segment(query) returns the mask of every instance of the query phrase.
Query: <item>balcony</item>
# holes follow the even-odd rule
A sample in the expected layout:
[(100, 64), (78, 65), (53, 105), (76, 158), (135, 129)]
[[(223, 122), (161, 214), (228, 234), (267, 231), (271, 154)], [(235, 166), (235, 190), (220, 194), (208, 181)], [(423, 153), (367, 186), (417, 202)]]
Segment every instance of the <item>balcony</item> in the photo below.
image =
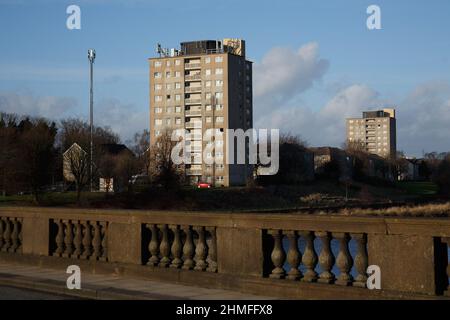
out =
[(200, 86), (192, 86), (190, 87), (185, 87), (185, 92), (188, 93), (196, 92), (200, 92), (202, 91), (202, 87)]
[(185, 69), (200, 69), (201, 67), (201, 63), (186, 63), (185, 65)]
[(190, 175), (201, 176), (202, 174), (202, 170), (200, 169), (187, 169), (186, 171), (186, 175)]
[(189, 99), (185, 99), (185, 104), (197, 104), (201, 103), (202, 99), (200, 98), (187, 98)]
[(202, 152), (202, 146), (189, 145), (191, 146), (187, 146), (187, 148), (186, 148), (188, 152), (195, 153)]
[(202, 128), (202, 122), (200, 121), (192, 121), (188, 122), (185, 122), (185, 128)]
[(195, 74), (191, 75), (185, 75), (185, 81), (200, 80), (201, 80), (201, 74)]
[(185, 116), (200, 116), (202, 115), (202, 111), (200, 110), (185, 110)]

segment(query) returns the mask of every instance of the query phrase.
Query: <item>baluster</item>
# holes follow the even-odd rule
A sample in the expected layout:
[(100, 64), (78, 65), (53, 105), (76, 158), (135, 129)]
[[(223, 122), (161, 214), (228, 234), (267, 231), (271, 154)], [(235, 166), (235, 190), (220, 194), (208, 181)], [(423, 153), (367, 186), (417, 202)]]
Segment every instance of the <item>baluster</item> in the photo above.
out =
[(153, 224), (146, 224), (146, 226), (151, 232), (151, 240), (150, 240), (148, 248), (151, 255), (147, 263), (147, 265), (152, 266), (157, 266), (159, 262), (159, 256), (158, 258), (159, 250), (159, 239), (158, 234), (159, 232), (157, 227)]
[(81, 258), (83, 259), (87, 259), (91, 256), (92, 252), (92, 234), (91, 227), (89, 221), (85, 221), (82, 223), (83, 227), (83, 237), (82, 241), (83, 247), (83, 252)]
[[(446, 270), (447, 274), (447, 277), (450, 278), (450, 262), (447, 262), (447, 266)], [(447, 281), (447, 286), (445, 294), (448, 296), (450, 296), (450, 283), (448, 282)], [(445, 240), (447, 244), (447, 250), (450, 250), (450, 238), (445, 238)], [(450, 258), (449, 256), (448, 258)]]
[(195, 252), (195, 265), (194, 270), (204, 271), (207, 267), (206, 259), (207, 255), (207, 249), (205, 236), (204, 227), (198, 226), (197, 226), (193, 228), (197, 232), (198, 236), (198, 241), (196, 245)]
[(340, 273), (337, 280), (335, 284), (347, 286), (352, 284), (353, 278), (349, 272), (352, 268), (353, 260), (349, 252), (348, 244), (350, 237), (348, 233), (337, 233), (333, 235), (339, 240), (340, 244), (339, 254), (338, 255), (336, 261), (337, 266), (339, 267)]
[(318, 260), (316, 252), (315, 253), (314, 242), (315, 236), (313, 232), (308, 231), (304, 231), (300, 233), (306, 239), (306, 244), (305, 251), (302, 257), (302, 261), (305, 266), (307, 270), (304, 275), (301, 281), (308, 282), (317, 282), (317, 273), (315, 272), (315, 268), (317, 264)]
[(17, 247), (18, 249), (19, 241), (18, 237), (19, 235), (17, 218), (11, 218), (11, 222), (13, 225), (13, 229), (11, 235), (11, 245), (9, 249), (8, 248), (8, 252), (12, 253), (16, 252)]
[(159, 264), (160, 267), (168, 267), (170, 264), (170, 246), (168, 233), (168, 229), (167, 225), (163, 224), (164, 225), (158, 225), (159, 230), (160, 229), (162, 233), (162, 237), (159, 250), (161, 255), (161, 258)]
[(3, 234), (3, 244), (2, 251), (6, 253), (11, 245), (11, 228), (9, 218), (5, 217), (4, 222), (5, 222), (5, 226)]
[(170, 229), (171, 229), (174, 235), (174, 239), (172, 244), (171, 251), (173, 258), (172, 262), (170, 266), (172, 268), (179, 268), (182, 266), (183, 262), (181, 259), (182, 250), (182, 246), (179, 227), (178, 225), (170, 225)]
[(189, 270), (193, 269), (194, 265), (195, 264), (193, 259), (194, 251), (194, 245), (193, 240), (192, 231), (190, 226), (183, 226), (182, 228), (185, 233), (186, 237), (185, 242), (183, 248), (183, 258), (184, 262), (182, 268), (182, 269)]
[(354, 286), (361, 287), (367, 287), (367, 278), (368, 257), (366, 243), (367, 245), (367, 238), (366, 234), (352, 234), (352, 236), (357, 242), (357, 251), (354, 262), (356, 269), (358, 273), (353, 284)]
[(107, 261), (108, 259), (108, 222), (102, 222), (101, 225), (101, 255), (100, 260), (103, 261)]
[(299, 280), (302, 276), (301, 272), (298, 268), (301, 262), (301, 254), (298, 247), (298, 236), (296, 231), (286, 231), (285, 234), (289, 241), (289, 247), (287, 255), (287, 261), (290, 265), (290, 269), (287, 275), (287, 279), (292, 280)]
[(284, 278), (285, 274), (285, 270), (283, 269), (283, 265), (285, 261), (286, 256), (284, 250), (282, 246), (282, 235), (280, 230), (268, 230), (268, 234), (270, 234), (274, 240), (274, 246), (271, 254), (271, 258), (272, 262), (275, 267), (272, 271), (269, 277), (272, 278), (279, 279)]
[(71, 256), (73, 252), (73, 228), (72, 224), (70, 220), (62, 220), (63, 224), (65, 227), (65, 235), (64, 240), (65, 246), (65, 250), (62, 256), (67, 258)]
[(22, 253), (22, 242), (23, 240), (22, 225), (23, 227), (22, 220), (23, 222), (22, 218), (18, 218), (18, 226), (19, 230), (18, 239), (19, 240), (18, 247), (16, 251), (17, 252)]
[(331, 270), (335, 262), (334, 256), (331, 250), (331, 234), (328, 232), (316, 232), (315, 235), (321, 239), (322, 247), (321, 252), (319, 256), (319, 264), (322, 270), (321, 274), (319, 276), (318, 282), (330, 284), (335, 281), (335, 276)]
[(97, 221), (94, 221), (93, 224), (93, 237), (92, 241), (93, 251), (92, 256), (89, 258), (92, 260), (96, 260), (100, 257), (101, 253), (101, 238), (100, 227)]
[(53, 256), (60, 257), (61, 257), (64, 251), (64, 233), (63, 224), (61, 220), (59, 219), (55, 222), (58, 228), (57, 234), (55, 240), (56, 245), (56, 249), (53, 255)]
[(77, 260), (82, 254), (82, 237), (83, 239), (82, 230), (82, 226), (80, 223), (80, 221), (76, 220), (75, 222), (74, 231), (75, 229), (74, 243), (74, 247), (75, 249), (72, 255), (72, 257), (76, 258)]
[(209, 227), (205, 229), (209, 232), (210, 236), (211, 234), (210, 246), (208, 246), (208, 259), (207, 257), (208, 266), (207, 271), (210, 272), (217, 272), (218, 267), (217, 260), (217, 247), (216, 232), (216, 228), (214, 227)]
[(2, 217), (0, 217), (0, 251), (2, 248), (4, 243), (3, 239), (4, 227), (4, 218)]

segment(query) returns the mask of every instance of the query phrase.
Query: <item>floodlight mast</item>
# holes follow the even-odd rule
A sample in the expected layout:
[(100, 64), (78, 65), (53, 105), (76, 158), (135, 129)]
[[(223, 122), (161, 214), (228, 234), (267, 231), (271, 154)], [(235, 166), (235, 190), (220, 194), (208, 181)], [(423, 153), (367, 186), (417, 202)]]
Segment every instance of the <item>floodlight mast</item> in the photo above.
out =
[(90, 180), (90, 191), (93, 192), (93, 64), (96, 57), (96, 53), (94, 49), (88, 49), (88, 57), (90, 64), (90, 172), (89, 176)]

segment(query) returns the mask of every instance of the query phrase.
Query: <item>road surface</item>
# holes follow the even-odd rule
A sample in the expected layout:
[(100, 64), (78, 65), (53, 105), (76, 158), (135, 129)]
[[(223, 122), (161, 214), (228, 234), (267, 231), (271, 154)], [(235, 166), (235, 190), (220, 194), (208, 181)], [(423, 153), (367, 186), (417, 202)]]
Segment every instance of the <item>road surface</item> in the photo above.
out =
[(21, 289), (4, 286), (0, 286), (0, 300), (64, 300), (69, 298), (63, 296), (35, 291), (26, 289)]

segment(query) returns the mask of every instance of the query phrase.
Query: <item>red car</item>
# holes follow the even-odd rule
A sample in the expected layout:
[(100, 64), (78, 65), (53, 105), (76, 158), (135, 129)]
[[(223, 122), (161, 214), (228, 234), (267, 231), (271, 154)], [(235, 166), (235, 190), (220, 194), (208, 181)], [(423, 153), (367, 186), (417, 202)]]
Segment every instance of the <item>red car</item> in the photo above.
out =
[(198, 188), (211, 188), (211, 184), (209, 183), (203, 182), (199, 182), (197, 185)]

